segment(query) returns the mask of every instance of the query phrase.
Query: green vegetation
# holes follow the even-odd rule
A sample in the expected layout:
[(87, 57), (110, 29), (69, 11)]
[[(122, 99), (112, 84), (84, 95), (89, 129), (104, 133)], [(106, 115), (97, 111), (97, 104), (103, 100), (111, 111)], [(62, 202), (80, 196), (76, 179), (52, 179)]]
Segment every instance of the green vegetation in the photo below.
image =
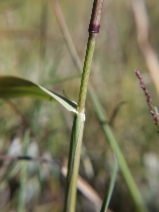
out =
[[(90, 86), (88, 92), (88, 98), (86, 102), (86, 108), (84, 112), (88, 79), (89, 73), (82, 75), (82, 85), (80, 75), (76, 75), (76, 68), (81, 72), (82, 66), (78, 57), (68, 33), (70, 33), (80, 58), (84, 58), (88, 34), (87, 31), (93, 2), (79, 2), (59, 1), (66, 24), (64, 30), (54, 17), (58, 9), (55, 1), (32, 0), (11, 2), (1, 0), (0, 5), (1, 20), (0, 25), (1, 50), (0, 55), (1, 61), (0, 66), (1, 70), (0, 83), (0, 103), (1, 109), (0, 118), (1, 122), (0, 129), (0, 145), (1, 175), (0, 194), (3, 198), (0, 202), (0, 210), (5, 211), (63, 211), (75, 211), (76, 193), (76, 184), (80, 158), (81, 147), (83, 139), (85, 154), (82, 150), (80, 174), (99, 194), (104, 200), (101, 211), (105, 211), (108, 206), (114, 211), (147, 211), (142, 199), (143, 198), (150, 211), (158, 210), (157, 201), (158, 171), (154, 164), (159, 164), (158, 153), (158, 135), (151, 119), (143, 94), (138, 86), (138, 81), (134, 73), (134, 69), (140, 69), (145, 79), (145, 83), (150, 91), (155, 105), (157, 105), (155, 88), (148, 73), (148, 69), (137, 44), (135, 24), (132, 14), (132, 5), (123, 1), (104, 4), (100, 35), (96, 42), (96, 48), (93, 56), (94, 42), (89, 39), (84, 69), (90, 71), (92, 57), (94, 57), (90, 77)], [(82, 192), (77, 194), (77, 211), (100, 211), (95, 200), (89, 198), (78, 184), (78, 188)], [(156, 21), (157, 13), (155, 1), (147, 2), (148, 14), (153, 27), (157, 25)], [(66, 185), (60, 175), (68, 160), (69, 154), (68, 170)], [(117, 156), (120, 170), (117, 177), (116, 164), (112, 158), (115, 151)], [(159, 41), (152, 28), (151, 38), (153, 45)], [(84, 120), (86, 112), (86, 123), (83, 137)], [(9, 99), (9, 97), (23, 97), (27, 98)], [(88, 197), (94, 204), (85, 199), (84, 195)], [(73, 122), (72, 115), (68, 110), (75, 113)], [(54, 99), (62, 105), (52, 102)], [(69, 153), (69, 143), (71, 135), (70, 149)], [(112, 190), (115, 184), (114, 193)], [(44, 99), (50, 101), (40, 101)]]

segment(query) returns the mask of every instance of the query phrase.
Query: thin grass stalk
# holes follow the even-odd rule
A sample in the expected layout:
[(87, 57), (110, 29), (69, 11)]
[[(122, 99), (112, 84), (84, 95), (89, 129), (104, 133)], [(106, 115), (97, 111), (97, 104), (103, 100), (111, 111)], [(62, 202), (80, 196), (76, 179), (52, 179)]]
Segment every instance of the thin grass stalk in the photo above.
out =
[(119, 166), (125, 181), (128, 189), (130, 193), (132, 199), (137, 212), (146, 212), (148, 211), (144, 203), (141, 195), (138, 189), (130, 171), (126, 161), (120, 148), (112, 130), (108, 123), (108, 119), (107, 119), (104, 111), (101, 105), (98, 100), (97, 95), (96, 97), (95, 92), (93, 96), (91, 96), (92, 103), (93, 101), (94, 108), (102, 127), (106, 138), (110, 144), (116, 155), (117, 155)]
[(89, 77), (91, 65), (94, 51), (95, 45), (95, 43), (96, 33), (91, 33), (93, 34), (90, 34), (88, 41), (87, 47), (85, 60), (84, 65), (82, 77), (81, 82), (80, 92), (79, 96), (78, 105), (77, 109), (79, 113), (84, 112), (85, 104), (87, 90)]
[(56, 79), (50, 82), (53, 84), (57, 84), (69, 81), (75, 79), (77, 79), (81, 77), (81, 74), (77, 74), (72, 76), (62, 78)]
[(84, 128), (85, 114), (85, 105), (87, 90), (90, 71), (93, 56), (95, 45), (95, 40), (97, 35), (99, 31), (101, 14), (103, 3), (104, 0), (94, 0), (92, 14), (89, 27), (89, 36), (88, 40), (86, 53), (81, 82), (79, 97), (77, 111), (78, 113), (75, 115), (74, 120), (71, 137), (70, 148), (69, 157), (68, 170), (66, 182), (67, 187), (66, 188), (64, 211), (65, 212), (74, 212), (75, 210), (77, 181), (79, 168), (82, 142), (83, 132)]
[(113, 191), (115, 184), (117, 176), (118, 170), (118, 163), (117, 158), (118, 157), (114, 156), (115, 159), (112, 167), (111, 176), (110, 184), (108, 190), (108, 194), (106, 195), (105, 196), (101, 209), (101, 211), (99, 212), (107, 212), (108, 206), (110, 202), (111, 197), (113, 193)]
[(84, 121), (82, 116), (80, 115), (82, 114), (77, 114), (76, 116), (75, 114), (74, 120), (71, 137), (70, 148), (69, 152), (69, 156), (68, 171), (66, 181), (65, 203), (64, 208), (64, 212), (73, 212), (75, 211), (76, 195), (77, 180), (79, 167), (80, 158), (82, 141), (84, 125)]
[(157, 92), (158, 92), (159, 95), (159, 85), (158, 81), (159, 77), (159, 63), (158, 56), (150, 41), (149, 37), (150, 31), (150, 23), (148, 14), (146, 6), (146, 2), (143, 0), (134, 0), (130, 2), (132, 3), (132, 8), (134, 15), (134, 20), (136, 25), (137, 35), (137, 41), (140, 49), (142, 53), (149, 72)]
[[(147, 209), (144, 203), (141, 195), (137, 187), (129, 168), (125, 159), (112, 130), (111, 129), (105, 110), (101, 104), (99, 100), (91, 83), (89, 83), (88, 92), (88, 94), (92, 102), (93, 107), (100, 123), (106, 138), (110, 144), (112, 148), (116, 154), (118, 158), (119, 166), (121, 170), (123, 177), (125, 181), (130, 194), (137, 212), (147, 212)], [(63, 35), (72, 59), (79, 72), (83, 71), (82, 70), (82, 65), (80, 61), (79, 57), (75, 48), (69, 32), (66, 23), (59, 5), (57, 1), (58, 0), (51, 0), (56, 17)]]
[(63, 37), (68, 48), (68, 50), (72, 59), (72, 60), (75, 65), (76, 68), (77, 66), (77, 69), (81, 74), (83, 70), (82, 64), (75, 48), (71, 37), (66, 23), (64, 18), (60, 7), (57, 0), (50, 0), (50, 1), (52, 4), (54, 12), (56, 16), (57, 20), (59, 24), (60, 29), (63, 35)]

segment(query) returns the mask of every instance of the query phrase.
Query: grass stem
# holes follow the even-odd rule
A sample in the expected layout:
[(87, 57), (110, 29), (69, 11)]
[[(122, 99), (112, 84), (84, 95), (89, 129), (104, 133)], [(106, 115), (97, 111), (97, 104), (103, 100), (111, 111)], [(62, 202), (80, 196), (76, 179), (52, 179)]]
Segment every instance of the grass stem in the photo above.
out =
[[(140, 193), (134, 180), (126, 161), (115, 137), (113, 132), (112, 131), (110, 126), (109, 126), (107, 117), (104, 109), (99, 100), (91, 83), (89, 83), (88, 92), (88, 94), (92, 102), (92, 104), (97, 116), (102, 128), (106, 138), (110, 144), (112, 148), (116, 154), (118, 158), (119, 166), (121, 170), (122, 174), (127, 186), (135, 206), (137, 212), (146, 212), (147, 210)], [(58, 0), (52, 0), (51, 3), (52, 1), (53, 8), (58, 22), (63, 35), (71, 57), (76, 67), (79, 72), (82, 72), (82, 65), (79, 58), (76, 50), (72, 40), (60, 7), (57, 1)]]
[(90, 70), (93, 56), (95, 44), (95, 39), (99, 31), (101, 13), (103, 2), (103, 0), (94, 0), (93, 8), (92, 10), (92, 14), (89, 27), (89, 35), (85, 59), (83, 70), (79, 95), (78, 105), (77, 109), (78, 113), (74, 117), (74, 121), (72, 131), (69, 156), (68, 170), (66, 183), (67, 183), (65, 199), (64, 212), (74, 212), (75, 210), (76, 197), (77, 183), (78, 174), (80, 161), (80, 157), (82, 142), (83, 132), (84, 128), (85, 114), (85, 105), (87, 90), (89, 78)]

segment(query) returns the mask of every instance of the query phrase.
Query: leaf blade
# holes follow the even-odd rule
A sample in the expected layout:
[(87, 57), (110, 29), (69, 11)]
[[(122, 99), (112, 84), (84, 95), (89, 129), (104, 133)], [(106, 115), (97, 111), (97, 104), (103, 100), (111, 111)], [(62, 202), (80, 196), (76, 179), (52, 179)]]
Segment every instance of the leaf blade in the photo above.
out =
[(108, 194), (105, 195), (101, 209), (101, 211), (99, 212), (107, 212), (110, 201), (112, 195), (116, 180), (118, 171), (118, 162), (117, 157), (118, 156), (114, 155), (114, 162), (112, 168), (111, 178), (110, 183), (108, 190)]
[(56, 101), (58, 102), (65, 107), (69, 111), (77, 113), (76, 107), (77, 109), (77, 104), (74, 102), (56, 93), (49, 90), (38, 84), (32, 82), (28, 80), (22, 78), (11, 76), (0, 76), (0, 98), (5, 98), (3, 99), (10, 98), (29, 97), (47, 100), (50, 101)]

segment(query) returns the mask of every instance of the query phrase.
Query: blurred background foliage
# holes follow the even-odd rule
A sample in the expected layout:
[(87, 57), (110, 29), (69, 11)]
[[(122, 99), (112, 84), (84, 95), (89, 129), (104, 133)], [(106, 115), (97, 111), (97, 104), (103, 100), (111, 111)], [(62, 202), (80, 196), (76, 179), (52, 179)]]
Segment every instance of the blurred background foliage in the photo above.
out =
[[(146, 203), (152, 212), (159, 211), (159, 142), (157, 130), (149, 113), (145, 98), (139, 86), (139, 82), (134, 73), (136, 69), (140, 70), (153, 99), (155, 105), (159, 105), (158, 96), (143, 55), (138, 45), (135, 20), (132, 8), (132, 1), (119, 0), (115, 1), (105, 0), (100, 33), (98, 37), (95, 52), (90, 79), (103, 106), (108, 116), (116, 137)], [(1, 180), (0, 187), (0, 211), (23, 211), (24, 206), (27, 211), (41, 212), (45, 211), (62, 211), (64, 196), (65, 179), (60, 172), (61, 165), (68, 156), (70, 135), (73, 117), (58, 104), (25, 98), (5, 101), (0, 99), (0, 176)], [(55, 17), (51, 0), (0, 0), (0, 74), (24, 77), (40, 84), (51, 90), (66, 96), (77, 102), (80, 83), (80, 77), (72, 61)], [(81, 163), (80, 174), (98, 193), (102, 199), (109, 184), (110, 169), (112, 158), (112, 151), (109, 144), (105, 144), (105, 139), (89, 98), (86, 105), (86, 120), (84, 138), (85, 150), (93, 168), (93, 173), (86, 161), (83, 153)], [(59, 0), (59, 3), (81, 61), (84, 60), (88, 32), (87, 32), (93, 1)], [(130, 212), (134, 210), (126, 187), (122, 177), (120, 171), (110, 205), (110, 209), (114, 211)], [(159, 16), (159, 10), (156, 0), (145, 0), (150, 29), (150, 41), (157, 55), (159, 54), (159, 38), (158, 34)], [(5, 155), (11, 156), (24, 155), (35, 157), (44, 157), (54, 161), (50, 163), (43, 163), (36, 161), (11, 161), (3, 157)], [(78, 191), (77, 211), (95, 211), (94, 206)]]

